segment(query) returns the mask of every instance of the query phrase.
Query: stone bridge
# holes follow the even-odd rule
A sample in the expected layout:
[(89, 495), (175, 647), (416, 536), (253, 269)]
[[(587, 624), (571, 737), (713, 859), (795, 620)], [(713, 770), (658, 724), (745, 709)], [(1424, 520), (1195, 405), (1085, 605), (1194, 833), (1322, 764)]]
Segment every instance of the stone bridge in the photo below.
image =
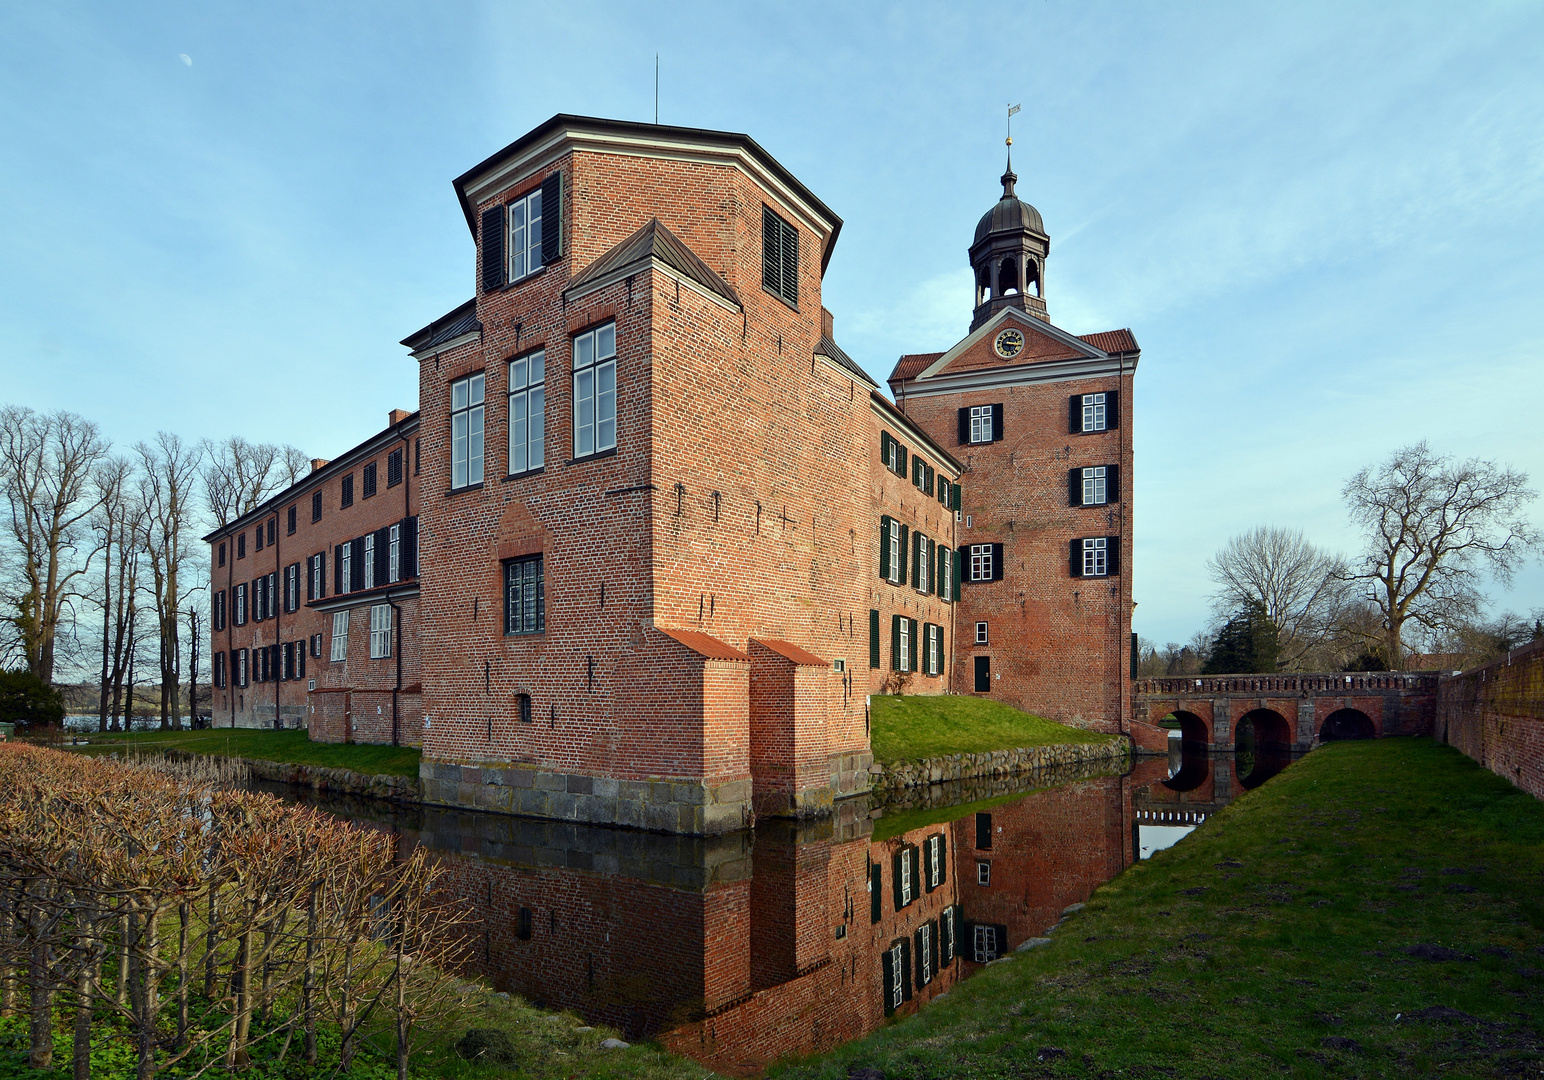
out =
[(1160, 722), (1171, 715), (1178, 719), (1187, 748), (1221, 751), (1234, 750), (1239, 731), (1246, 722), (1253, 727), (1257, 750), (1307, 750), (1318, 741), (1398, 735), (1428, 735), (1433, 732), (1439, 679), (1436, 673), (1371, 672), (1367, 673), (1266, 674), (1144, 678), (1134, 683), (1132, 735), (1143, 750), (1163, 750), (1164, 745), (1155, 745)]

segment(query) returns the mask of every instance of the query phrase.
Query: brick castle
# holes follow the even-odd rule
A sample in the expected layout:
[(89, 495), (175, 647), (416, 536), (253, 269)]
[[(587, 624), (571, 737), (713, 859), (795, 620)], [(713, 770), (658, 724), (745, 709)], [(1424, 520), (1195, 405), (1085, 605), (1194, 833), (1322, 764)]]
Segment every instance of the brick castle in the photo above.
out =
[(970, 334), (944, 353), (903, 356), (889, 379), (893, 403), (838, 345), (820, 288), (842, 221), (747, 135), (558, 115), (460, 176), (454, 185), (477, 249), (476, 296), (403, 341), (420, 368), (420, 413), (392, 413), (390, 427), (211, 536), (216, 723), (306, 723), (315, 740), (421, 743), (426, 802), (694, 834), (737, 831), (761, 816), (819, 816), (868, 785), (870, 694), (979, 694), (1082, 727), (1120, 731), (1130, 698), (1131, 386), (1139, 351), (1127, 330), (1076, 337), (1049, 323), (1043, 293), (1049, 241), (1037, 210), (1016, 198), (1011, 164), (969, 250), (978, 286)]

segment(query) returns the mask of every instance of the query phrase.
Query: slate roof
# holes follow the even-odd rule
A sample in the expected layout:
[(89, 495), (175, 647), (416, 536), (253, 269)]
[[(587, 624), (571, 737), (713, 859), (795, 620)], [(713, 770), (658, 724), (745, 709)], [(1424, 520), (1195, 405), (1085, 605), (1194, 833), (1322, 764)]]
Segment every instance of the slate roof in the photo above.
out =
[(403, 339), (400, 343), (415, 353), (430, 349), (469, 332), (481, 332), (483, 328), (476, 315), (475, 297), (450, 312)]
[(741, 302), (735, 290), (659, 220), (653, 217), (649, 222), (595, 260), (570, 283), (564, 292), (572, 292), (609, 274), (652, 257), (684, 275), (703, 287), (741, 307)]
[(814, 351), (815, 355), (827, 357), (848, 371), (865, 384), (877, 389), (878, 384), (827, 335), (823, 333)]

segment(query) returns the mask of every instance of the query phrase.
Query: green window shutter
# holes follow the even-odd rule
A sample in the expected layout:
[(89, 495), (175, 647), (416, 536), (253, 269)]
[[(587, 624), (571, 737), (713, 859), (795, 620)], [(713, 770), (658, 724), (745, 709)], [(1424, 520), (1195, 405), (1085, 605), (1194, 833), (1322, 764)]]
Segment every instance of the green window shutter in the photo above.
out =
[(937, 594), (938, 570), (937, 559), (938, 545), (930, 539), (927, 541), (928, 551), (928, 566), (929, 576), (926, 585), (926, 591), (931, 594)]
[(893, 568), (892, 580), (898, 583), (907, 581), (907, 561), (910, 539), (910, 532), (907, 526), (903, 524), (900, 527), (900, 542), (898, 547), (900, 560), (900, 565)]
[(900, 475), (904, 477), (908, 475), (908, 453), (905, 447), (897, 445), (897, 465), (896, 472)]
[(902, 671), (901, 658), (900, 615), (895, 613), (892, 617), (892, 671)]
[(924, 490), (927, 494), (932, 495), (935, 487), (935, 471), (931, 465), (927, 465), (925, 469), (923, 486)]
[(891, 518), (882, 515), (880, 526), (879, 576), (887, 581), (890, 577), (890, 547), (889, 543)]
[(950, 509), (956, 511), (961, 510), (961, 485), (955, 482), (952, 486)]
[(880, 652), (880, 619), (878, 611), (871, 609), (869, 613), (869, 657), (870, 667), (874, 669), (879, 668), (881, 663)]
[(909, 660), (910, 664), (909, 670), (915, 672), (919, 670), (918, 655), (919, 636), (918, 632), (919, 624), (917, 619), (909, 619), (909, 634), (911, 645)]
[(966, 549), (962, 548), (951, 552), (951, 571), (952, 575), (951, 592), (951, 601), (957, 601), (961, 592), (962, 569), (964, 562), (963, 554)]

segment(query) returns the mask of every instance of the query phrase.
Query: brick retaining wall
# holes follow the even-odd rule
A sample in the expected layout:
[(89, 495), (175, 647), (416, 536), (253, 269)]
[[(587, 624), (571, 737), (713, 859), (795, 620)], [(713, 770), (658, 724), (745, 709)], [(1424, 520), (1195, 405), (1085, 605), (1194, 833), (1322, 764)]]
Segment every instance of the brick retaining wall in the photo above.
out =
[(1031, 772), (1083, 762), (1114, 762), (1122, 760), (1131, 753), (1131, 744), (1124, 739), (1102, 744), (1063, 744), (996, 751), (978, 754), (955, 754), (917, 761), (878, 763), (874, 766), (872, 788), (877, 791), (913, 788), (974, 778), (1019, 776)]
[(1456, 676), (1443, 677), (1439, 685), (1437, 711), (1437, 736), (1537, 798), (1544, 798), (1544, 640), (1518, 648), (1502, 659)]

